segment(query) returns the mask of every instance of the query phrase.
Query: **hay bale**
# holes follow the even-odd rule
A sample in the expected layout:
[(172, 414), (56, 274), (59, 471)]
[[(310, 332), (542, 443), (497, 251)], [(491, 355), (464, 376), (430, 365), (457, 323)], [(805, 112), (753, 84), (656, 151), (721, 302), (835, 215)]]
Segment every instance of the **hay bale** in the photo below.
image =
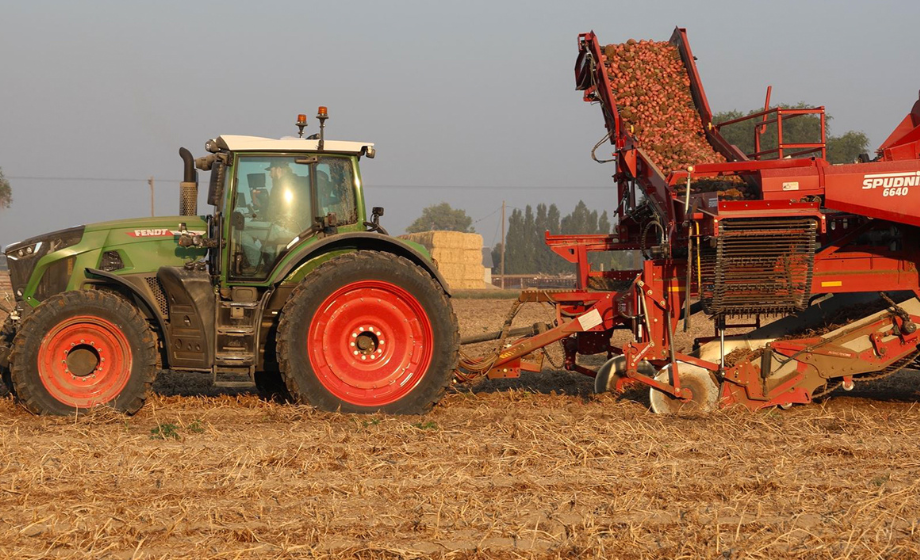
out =
[(428, 250), (435, 261), (439, 270), (452, 289), (479, 289), (484, 287), (485, 269), (482, 265), (482, 239), (481, 235), (449, 231), (431, 231), (404, 235), (400, 238), (420, 244)]
[(430, 250), (432, 258), (436, 260), (439, 264), (442, 263), (480, 265), (482, 264), (482, 254), (480, 249), (460, 249), (435, 247)]
[(452, 231), (429, 231), (404, 235), (399, 237), (401, 238), (418, 243), (426, 247), (429, 251), (434, 248), (451, 249), (475, 249), (480, 250), (483, 245), (482, 236), (474, 233), (464, 233)]
[(477, 280), (467, 280), (459, 281), (455, 283), (450, 283), (451, 288), (457, 290), (484, 289), (488, 289), (492, 287), (481, 278)]
[(438, 269), (452, 285), (455, 281), (472, 280), (477, 280), (482, 281), (484, 274), (484, 267), (480, 264), (476, 265), (464, 264), (442, 263), (438, 262)]

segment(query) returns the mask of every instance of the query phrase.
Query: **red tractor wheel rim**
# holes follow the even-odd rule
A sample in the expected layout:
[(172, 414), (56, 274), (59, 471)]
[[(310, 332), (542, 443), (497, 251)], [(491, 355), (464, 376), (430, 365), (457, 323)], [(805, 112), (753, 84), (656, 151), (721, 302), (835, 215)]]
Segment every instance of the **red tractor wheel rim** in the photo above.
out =
[(52, 397), (64, 404), (76, 408), (87, 408), (111, 402), (118, 397), (126, 386), (131, 375), (132, 363), (131, 347), (123, 331), (111, 322), (92, 316), (77, 316), (60, 323), (43, 338), (39, 351), (38, 368), (41, 382)]
[(322, 385), (339, 400), (359, 406), (380, 406), (399, 400), (414, 389), (424, 376), (432, 360), (433, 348), (433, 332), (430, 320), (416, 298), (398, 286), (382, 281), (362, 281), (343, 286), (324, 300), (311, 321), (307, 337), (307, 349), (311, 365)]

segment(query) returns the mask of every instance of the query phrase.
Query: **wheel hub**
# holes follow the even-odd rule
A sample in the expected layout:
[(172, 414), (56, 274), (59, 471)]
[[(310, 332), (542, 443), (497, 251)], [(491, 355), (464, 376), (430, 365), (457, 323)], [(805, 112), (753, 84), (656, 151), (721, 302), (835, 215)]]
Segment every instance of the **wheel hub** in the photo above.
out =
[(377, 328), (373, 326), (362, 326), (350, 333), (353, 340), (349, 343), (352, 348), (352, 354), (355, 358), (363, 361), (378, 359), (382, 357), (384, 344), (383, 333)]
[(67, 371), (73, 375), (79, 377), (85, 377), (101, 369), (103, 360), (95, 346), (95, 342), (90, 340), (89, 344), (83, 343), (74, 345), (67, 355), (65, 362)]
[(41, 381), (52, 397), (65, 404), (77, 408), (86, 408), (109, 402), (118, 396), (127, 384), (132, 369), (132, 350), (126, 336), (117, 325), (95, 316), (79, 316), (63, 321), (45, 335), (39, 350), (38, 370)]
[(360, 281), (341, 287), (323, 301), (310, 324), (307, 335), (307, 350), (311, 365), (323, 386), (339, 399), (360, 406), (379, 406), (395, 401), (409, 393), (420, 381), (431, 363), (434, 343), (431, 323), (420, 303), (412, 294), (392, 283), (380, 281)]

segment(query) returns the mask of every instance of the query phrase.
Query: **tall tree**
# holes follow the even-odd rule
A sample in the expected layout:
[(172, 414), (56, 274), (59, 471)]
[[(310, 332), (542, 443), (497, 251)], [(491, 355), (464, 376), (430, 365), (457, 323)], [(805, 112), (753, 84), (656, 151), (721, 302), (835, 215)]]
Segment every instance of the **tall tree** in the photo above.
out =
[(12, 202), (12, 189), (10, 183), (4, 176), (1, 167), (0, 170), (0, 209), (5, 208), (9, 208)]
[(451, 231), (457, 231), (467, 233), (475, 232), (472, 226), (472, 220), (463, 209), (454, 209), (446, 202), (441, 203), (427, 207), (422, 211), (422, 215), (413, 222), (406, 230), (409, 233), (414, 233), (434, 230)]
[(854, 131), (849, 131), (842, 136), (829, 138), (827, 144), (827, 159), (832, 163), (852, 163), (856, 161), (860, 154), (868, 152), (869, 140), (865, 133)]
[(588, 210), (587, 205), (580, 199), (574, 209), (570, 214), (562, 218), (561, 223), (561, 232), (564, 234), (588, 234), (595, 233), (597, 228), (597, 214), (594, 210), (592, 221), (592, 212)]
[(598, 229), (597, 233), (604, 234), (609, 234), (611, 231), (611, 225), (609, 220), (608, 215), (606, 210), (604, 210), (601, 215), (598, 221)]
[(533, 211), (529, 204), (525, 208), (523, 222), (523, 231), (524, 233), (523, 242), (520, 249), (520, 257), (522, 264), (522, 273), (526, 273), (537, 272), (537, 265), (536, 258), (537, 252), (535, 218)]
[[(609, 233), (612, 227), (606, 210), (599, 216), (597, 210), (589, 210), (584, 201), (579, 201), (571, 213), (561, 218), (559, 210), (554, 204), (547, 206), (543, 203), (536, 205), (536, 213), (529, 204), (524, 210), (514, 209), (510, 217), (506, 239), (505, 270), (506, 274), (531, 274), (535, 273), (554, 274), (572, 272), (572, 265), (556, 254), (546, 245), (544, 235), (547, 230), (552, 234), (586, 234)], [(494, 260), (497, 267), (501, 245), (497, 244), (493, 250)], [(606, 262), (603, 255), (592, 255), (592, 263)]]
[(518, 274), (527, 272), (523, 256), (525, 251), (524, 247), (526, 243), (526, 233), (524, 229), (524, 220), (523, 213), (520, 209), (514, 208), (510, 216), (508, 228), (505, 240), (507, 247), (505, 254), (505, 274)]

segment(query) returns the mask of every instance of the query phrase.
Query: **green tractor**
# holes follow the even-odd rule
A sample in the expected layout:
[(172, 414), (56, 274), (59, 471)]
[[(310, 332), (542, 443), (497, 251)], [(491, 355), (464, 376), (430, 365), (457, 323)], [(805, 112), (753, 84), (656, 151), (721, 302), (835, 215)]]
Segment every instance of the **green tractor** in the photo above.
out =
[[(327, 110), (319, 108), (320, 133), (303, 138), (306, 116), (298, 115), (299, 137), (276, 139), (224, 135), (205, 143), (208, 155), (196, 159), (183, 147), (184, 179), (180, 186), (180, 216), (113, 221), (58, 231), (9, 245), (6, 251), (16, 306), (0, 330), (0, 372), (8, 389), (32, 413), (67, 415), (102, 405), (131, 414), (141, 408), (159, 370), (202, 372), (220, 387), (254, 386), (265, 396), (308, 404), (327, 411), (423, 414), (443, 395), (457, 365), (459, 342), (458, 323), (449, 301), (450, 289), (423, 247), (390, 237), (378, 221), (384, 210), (376, 207), (367, 222), (359, 162), (375, 156), (374, 144), (323, 139)], [(213, 215), (197, 216), (198, 170), (210, 171), (208, 203), (214, 207)]]

